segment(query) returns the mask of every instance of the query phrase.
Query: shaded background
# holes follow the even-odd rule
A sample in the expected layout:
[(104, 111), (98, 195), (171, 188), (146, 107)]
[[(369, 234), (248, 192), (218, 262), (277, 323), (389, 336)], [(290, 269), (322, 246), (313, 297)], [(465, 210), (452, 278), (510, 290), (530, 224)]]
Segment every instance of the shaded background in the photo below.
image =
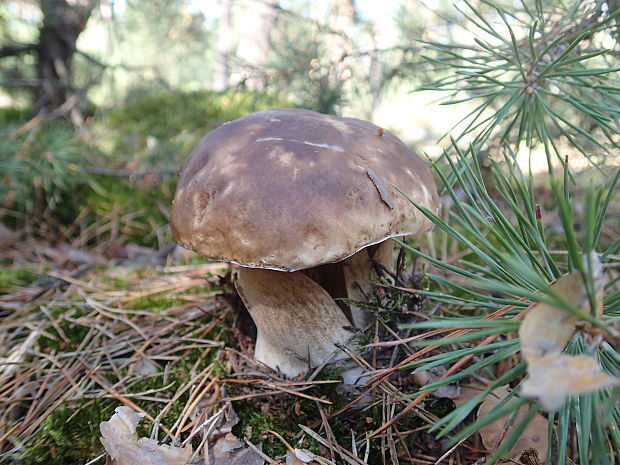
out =
[[(457, 53), (474, 55), (481, 17), (498, 29), (505, 26), (496, 10), (497, 5), (509, 13), (509, 22), (521, 35), (519, 47), (527, 51), (524, 34), (530, 23), (532, 5), (481, 1), (471, 3), (473, 14), (465, 2), (394, 0), (116, 0), (7, 0), (0, 5), (0, 216), (4, 229), (24, 231), (54, 241), (74, 242), (99, 254), (124, 254), (128, 242), (159, 250), (172, 248), (167, 219), (177, 174), (193, 145), (209, 130), (227, 120), (270, 107), (293, 106), (370, 120), (398, 135), (417, 152), (437, 158), (448, 144), (445, 136), (453, 127), (464, 143), (470, 139), (467, 117), (482, 99), (488, 103), (478, 121), (495, 114), (506, 100), (485, 95), (485, 88), (468, 79), (465, 70), (453, 80), (457, 60), (450, 61), (450, 47), (464, 43)], [(573, 6), (544, 4), (546, 18), (537, 40), (541, 49), (563, 34), (553, 51), (560, 53), (596, 20), (615, 24), (616, 2), (576, 1)], [(611, 135), (611, 152), (584, 136), (604, 125), (586, 111), (553, 100), (557, 112), (569, 122), (564, 126), (589, 156), (604, 164), (616, 164), (617, 136)], [(577, 53), (585, 56), (591, 51), (617, 49), (617, 26), (582, 40)], [(523, 166), (539, 172), (548, 170), (545, 155), (536, 144), (520, 145), (513, 147)], [(571, 154), (573, 168), (593, 166), (573, 146), (562, 141), (562, 129), (550, 126), (550, 136), (557, 139), (561, 153)], [(618, 54), (610, 53), (587, 62), (591, 66), (616, 66)], [(459, 105), (440, 105), (439, 100), (452, 88)], [(483, 159), (499, 139), (480, 147)], [(550, 87), (549, 100), (559, 90)]]
[(370, 120), (393, 131), (420, 151), (436, 155), (440, 151), (434, 140), (466, 113), (430, 104), (437, 96), (430, 92), (410, 93), (435, 73), (422, 59), (420, 38), (441, 39), (454, 36), (457, 23), (441, 12), (452, 10), (448, 4), (391, 0), (386, 2), (342, 0), (301, 1), (249, 0), (145, 0), (113, 1), (80, 0), (10, 1), (0, 4), (0, 218), (9, 229), (25, 228), (36, 235), (50, 235), (56, 240), (71, 241), (89, 231), (79, 245), (93, 245), (110, 254), (111, 245), (128, 241), (160, 249), (169, 246), (167, 219), (177, 173), (189, 151), (202, 135), (222, 122), (261, 109), (280, 106), (295, 106)]

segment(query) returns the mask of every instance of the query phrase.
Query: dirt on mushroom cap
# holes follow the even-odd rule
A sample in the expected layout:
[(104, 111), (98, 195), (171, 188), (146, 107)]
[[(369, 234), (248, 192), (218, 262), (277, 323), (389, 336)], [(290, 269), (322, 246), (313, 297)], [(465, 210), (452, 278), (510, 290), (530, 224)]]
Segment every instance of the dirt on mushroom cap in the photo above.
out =
[[(247, 266), (292, 271), (341, 260), (361, 249), (390, 237), (419, 233), (432, 227), (432, 223), (393, 186), (397, 186), (415, 201), (436, 212), (439, 207), (437, 190), (429, 168), (399, 140), (387, 131), (378, 137), (378, 127), (368, 122), (297, 109), (272, 109), (251, 114), (223, 125), (208, 134), (191, 154), (181, 174), (172, 210), (172, 227), (174, 235), (183, 246), (206, 256)], [(378, 182), (385, 192), (377, 190)]]

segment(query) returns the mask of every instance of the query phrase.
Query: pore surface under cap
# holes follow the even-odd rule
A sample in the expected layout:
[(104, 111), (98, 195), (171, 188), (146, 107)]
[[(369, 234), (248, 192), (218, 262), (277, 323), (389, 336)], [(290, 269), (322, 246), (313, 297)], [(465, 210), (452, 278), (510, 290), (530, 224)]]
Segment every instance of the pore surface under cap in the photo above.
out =
[(394, 236), (414, 234), (431, 229), (431, 222), (392, 186), (397, 186), (415, 201), (436, 212), (439, 206), (435, 183), (426, 164), (393, 135), (368, 122), (297, 109), (273, 109), (255, 113), (224, 124), (207, 134), (191, 154), (182, 171), (172, 209), (172, 231), (182, 245), (202, 255), (247, 266), (292, 271), (341, 260), (366, 246)]

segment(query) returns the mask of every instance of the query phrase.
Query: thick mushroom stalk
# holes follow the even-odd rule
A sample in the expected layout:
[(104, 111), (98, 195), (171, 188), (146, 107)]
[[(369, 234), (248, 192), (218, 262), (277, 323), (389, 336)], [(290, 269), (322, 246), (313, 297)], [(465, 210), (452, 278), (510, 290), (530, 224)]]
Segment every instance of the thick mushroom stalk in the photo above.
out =
[[(255, 359), (274, 369), (279, 370), (289, 377), (294, 377), (326, 361), (338, 350), (334, 344), (347, 342), (353, 336), (353, 332), (348, 329), (350, 322), (342, 311), (326, 291), (302, 272), (286, 272), (240, 267), (235, 287), (258, 328), (255, 352)], [(332, 359), (344, 358), (344, 353), (337, 353)]]
[(335, 348), (334, 343), (345, 343), (354, 335), (348, 328), (353, 326), (362, 330), (368, 322), (368, 313), (354, 305), (348, 305), (346, 301), (365, 302), (372, 291), (372, 283), (376, 276), (373, 269), (373, 261), (391, 269), (392, 241), (388, 240), (379, 244), (363, 249), (342, 261), (291, 273), (241, 267), (235, 284), (239, 294), (257, 326), (257, 337), (255, 349), (255, 359), (274, 369), (278, 369), (289, 377), (296, 376), (312, 367), (320, 365), (330, 358), (336, 360), (344, 357), (343, 353), (334, 354)]
[[(347, 290), (347, 294), (348, 300), (356, 302), (366, 302), (368, 299), (373, 289), (373, 283), (377, 278), (373, 268), (373, 262), (377, 262), (390, 271), (392, 266), (393, 241), (387, 240), (375, 245), (364, 249), (343, 261), (343, 268)], [(357, 306), (351, 305), (351, 318), (354, 325), (359, 328), (364, 328), (368, 322), (368, 313)]]
[(392, 269), (393, 242), (390, 239), (363, 249), (341, 261), (302, 270), (309, 277), (327, 291), (347, 317), (353, 326), (360, 329), (364, 329), (370, 320), (368, 312), (356, 306), (353, 302), (366, 302), (369, 298), (373, 289), (373, 283), (378, 279), (372, 263), (378, 263), (388, 270)]

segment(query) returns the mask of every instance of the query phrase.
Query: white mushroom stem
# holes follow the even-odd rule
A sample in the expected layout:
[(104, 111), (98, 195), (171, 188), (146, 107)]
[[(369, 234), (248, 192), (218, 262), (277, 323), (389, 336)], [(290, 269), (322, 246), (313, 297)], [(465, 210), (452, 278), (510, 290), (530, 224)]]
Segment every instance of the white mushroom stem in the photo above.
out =
[(239, 269), (236, 288), (257, 327), (257, 338), (254, 358), (272, 368), (277, 369), (289, 377), (294, 377), (326, 361), (336, 352), (334, 360), (345, 357), (345, 353), (339, 353), (334, 344), (347, 342), (353, 335), (352, 331), (346, 329), (350, 324), (345, 315), (327, 292), (302, 272), (291, 273), (243, 267)]
[(369, 250), (370, 259), (374, 262), (380, 263), (382, 265), (388, 270), (393, 271), (394, 267), (394, 240), (388, 239), (375, 245), (368, 248)]
[[(374, 246), (366, 248), (349, 257), (342, 262), (344, 278), (346, 286), (347, 298), (352, 301), (363, 302), (367, 301), (373, 289), (373, 281), (377, 280), (372, 264), (373, 261), (380, 263), (388, 269), (392, 269), (392, 265), (393, 241), (389, 239)], [(361, 308), (351, 305), (350, 308), (352, 321), (355, 327), (360, 328), (364, 328), (368, 322), (369, 314)]]

